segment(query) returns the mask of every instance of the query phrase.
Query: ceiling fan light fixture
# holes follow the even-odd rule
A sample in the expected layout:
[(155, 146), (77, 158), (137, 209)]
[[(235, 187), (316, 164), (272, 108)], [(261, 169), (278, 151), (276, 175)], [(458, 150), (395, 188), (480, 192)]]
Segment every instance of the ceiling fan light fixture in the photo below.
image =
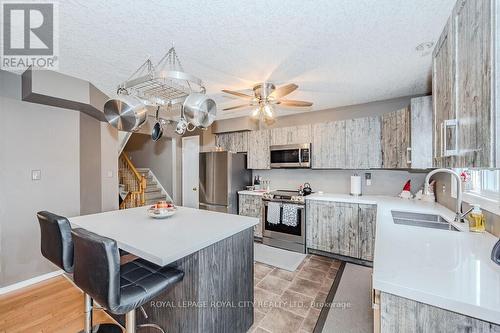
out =
[(258, 118), (261, 112), (261, 110), (260, 112), (261, 108), (259, 105), (256, 109), (255, 107), (255, 110), (252, 112), (251, 117), (256, 118)]
[(263, 106), (263, 113), (265, 117), (269, 118), (273, 118), (274, 116), (273, 112), (273, 108), (268, 104), (267, 104)]

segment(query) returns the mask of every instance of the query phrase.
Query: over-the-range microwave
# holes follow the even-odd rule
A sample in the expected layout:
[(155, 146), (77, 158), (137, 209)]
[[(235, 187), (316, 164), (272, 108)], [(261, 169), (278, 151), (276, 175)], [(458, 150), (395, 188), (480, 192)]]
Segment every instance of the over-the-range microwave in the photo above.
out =
[(310, 158), (311, 146), (310, 142), (305, 144), (276, 145), (270, 147), (270, 164), (271, 168), (310, 168)]

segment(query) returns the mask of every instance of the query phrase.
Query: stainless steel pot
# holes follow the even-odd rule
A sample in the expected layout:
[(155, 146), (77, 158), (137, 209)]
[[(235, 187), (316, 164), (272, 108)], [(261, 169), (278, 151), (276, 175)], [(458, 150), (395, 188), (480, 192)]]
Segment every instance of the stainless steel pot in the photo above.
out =
[(115, 99), (111, 99), (106, 102), (104, 106), (104, 115), (109, 124), (121, 131), (132, 132), (136, 131), (146, 122), (148, 109), (146, 105), (139, 99), (133, 96), (127, 95), (120, 95)]
[(186, 99), (183, 104), (183, 111), (185, 119), (190, 123), (197, 127), (203, 128), (207, 128), (212, 124), (215, 119), (217, 110), (215, 101), (209, 98), (205, 94), (199, 93), (191, 93)]

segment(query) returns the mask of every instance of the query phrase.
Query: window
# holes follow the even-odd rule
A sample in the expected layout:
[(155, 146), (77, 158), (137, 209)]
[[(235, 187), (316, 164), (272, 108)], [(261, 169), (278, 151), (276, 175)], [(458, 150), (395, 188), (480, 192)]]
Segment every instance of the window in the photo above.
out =
[(467, 183), (466, 190), (469, 192), (488, 197), (492, 196), (492, 199), (497, 199), (500, 194), (500, 170), (470, 170), (471, 180)]
[(465, 183), (464, 194), (464, 202), (481, 204), (481, 207), (494, 213), (500, 212), (500, 170), (462, 170), (470, 175), (470, 179)]

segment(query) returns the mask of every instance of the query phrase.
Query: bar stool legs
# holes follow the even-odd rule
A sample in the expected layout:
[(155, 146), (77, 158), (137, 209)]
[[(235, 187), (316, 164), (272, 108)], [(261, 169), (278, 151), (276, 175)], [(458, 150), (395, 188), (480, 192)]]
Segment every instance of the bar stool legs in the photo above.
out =
[[(137, 330), (143, 328), (152, 328), (157, 330), (161, 333), (165, 333), (165, 332), (159, 325), (150, 323), (145, 324), (137, 325), (136, 320), (136, 310), (132, 310), (127, 313), (126, 314), (126, 333), (136, 333)], [(142, 306), (139, 307), (146, 320), (147, 319), (148, 319), (147, 313), (146, 312)]]
[(84, 294), (84, 330), (78, 333), (122, 333), (121, 327), (115, 324), (99, 324), (95, 326), (93, 324), (93, 311), (94, 307), (93, 304), (93, 300), (88, 294)]

